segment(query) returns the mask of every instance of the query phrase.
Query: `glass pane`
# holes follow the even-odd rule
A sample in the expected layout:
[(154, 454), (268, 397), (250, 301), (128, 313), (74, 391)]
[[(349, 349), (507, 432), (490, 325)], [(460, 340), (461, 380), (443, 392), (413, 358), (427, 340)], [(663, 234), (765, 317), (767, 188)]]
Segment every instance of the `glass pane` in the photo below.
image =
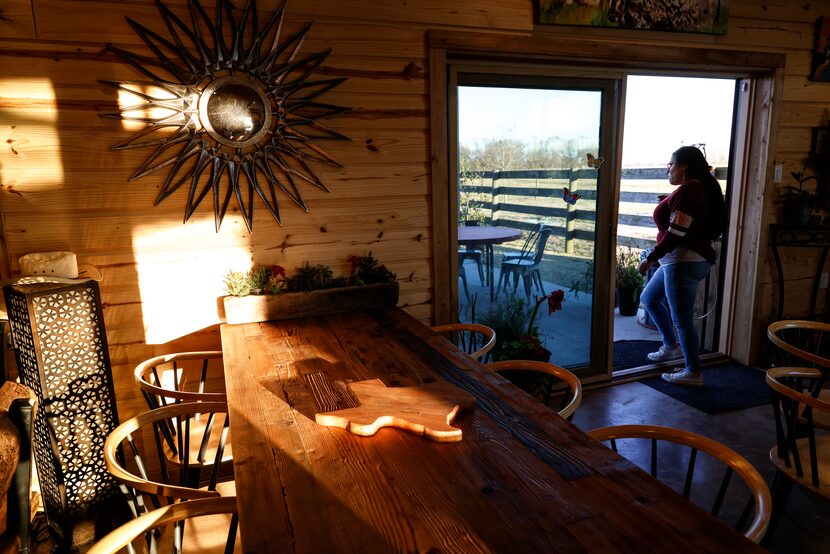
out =
[[(592, 337), (593, 279), (597, 193), (597, 177), (602, 91), (592, 90), (460, 86), (458, 90), (459, 180), (459, 272), (460, 320), (486, 323), (496, 329), (499, 344), (496, 359), (534, 358), (531, 340), (520, 338), (528, 333), (529, 317), (537, 301), (542, 301), (533, 323), (538, 332), (539, 346), (550, 351), (550, 362), (566, 367), (589, 366)], [(560, 289), (564, 294), (561, 310), (549, 313), (545, 296)]]
[[(640, 256), (656, 245), (656, 229), (651, 214), (661, 198), (671, 194), (676, 188), (667, 179), (667, 164), (673, 152), (683, 145), (697, 146), (705, 155), (725, 193), (732, 132), (736, 80), (723, 79), (651, 76), (629, 76), (627, 80), (624, 136), (617, 241), (617, 260), (631, 259), (631, 265), (639, 264)], [(614, 336), (614, 370), (623, 370), (652, 363), (646, 356), (660, 347), (662, 341), (654, 320), (638, 302), (627, 302), (629, 292), (622, 299), (618, 290), (618, 307), (615, 311)], [(695, 311), (696, 330), (700, 339), (701, 352), (717, 350), (715, 326), (719, 311), (718, 290), (719, 265), (715, 264), (699, 287)], [(654, 275), (657, 269), (656, 265), (647, 273), (646, 282)], [(715, 242), (716, 253), (720, 251), (720, 242)], [(654, 121), (667, 122), (663, 125), (655, 125)]]

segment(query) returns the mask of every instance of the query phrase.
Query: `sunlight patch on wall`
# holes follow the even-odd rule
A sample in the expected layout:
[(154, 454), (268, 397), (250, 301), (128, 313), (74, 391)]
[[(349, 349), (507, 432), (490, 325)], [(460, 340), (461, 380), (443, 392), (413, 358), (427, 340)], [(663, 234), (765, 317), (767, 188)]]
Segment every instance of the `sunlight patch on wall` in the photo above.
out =
[[(184, 121), (178, 111), (160, 106), (147, 106), (147, 98), (151, 97), (160, 102), (167, 100), (176, 101), (176, 97), (170, 92), (155, 86), (149, 85), (130, 84), (130, 90), (119, 89), (117, 95), (118, 106), (123, 115), (122, 126), (126, 131), (139, 131), (147, 127), (147, 121), (160, 121), (173, 124), (180, 124)], [(175, 103), (181, 105), (181, 99)]]
[(230, 269), (248, 271), (251, 266), (251, 254), (246, 240), (242, 237), (236, 238), (230, 232), (216, 235), (213, 218), (206, 218), (200, 221), (191, 220), (187, 225), (148, 225), (136, 226), (133, 231), (133, 250), (135, 255), (144, 332), (146, 344), (163, 344), (220, 323), (221, 297), (225, 295), (224, 278)]
[(0, 79), (0, 98), (4, 107), (0, 111), (0, 131), (3, 145), (0, 149), (0, 182), (19, 191), (43, 191), (63, 186), (64, 174), (61, 153), (61, 133), (55, 128), (58, 117), (55, 92), (51, 80), (28, 77), (24, 79)]

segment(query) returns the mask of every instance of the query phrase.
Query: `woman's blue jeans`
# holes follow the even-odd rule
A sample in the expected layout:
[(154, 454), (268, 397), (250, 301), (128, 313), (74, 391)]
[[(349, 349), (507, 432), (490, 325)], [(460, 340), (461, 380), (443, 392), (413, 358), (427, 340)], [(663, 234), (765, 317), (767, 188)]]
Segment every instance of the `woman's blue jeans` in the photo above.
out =
[[(709, 272), (711, 265), (707, 260), (697, 262), (682, 262), (666, 265), (661, 265), (649, 281), (641, 296), (641, 300), (646, 310), (659, 330), (664, 345), (671, 346), (679, 342), (683, 353), (686, 368), (694, 373), (700, 371), (699, 352), (699, 341), (694, 322), (694, 307), (699, 283)], [(673, 328), (677, 329), (677, 341)]]

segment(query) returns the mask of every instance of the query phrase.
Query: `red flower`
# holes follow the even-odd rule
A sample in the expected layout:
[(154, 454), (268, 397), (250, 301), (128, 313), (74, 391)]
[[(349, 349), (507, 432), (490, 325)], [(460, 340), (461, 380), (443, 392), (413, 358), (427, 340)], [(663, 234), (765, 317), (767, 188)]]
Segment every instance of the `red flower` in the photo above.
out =
[(286, 276), (286, 271), (282, 266), (276, 265), (272, 265), (270, 268), (273, 277), (282, 277), (284, 280)]
[(565, 294), (563, 290), (559, 289), (559, 290), (554, 291), (547, 297), (548, 303), (548, 313), (551, 314), (562, 309), (562, 303), (564, 299)]

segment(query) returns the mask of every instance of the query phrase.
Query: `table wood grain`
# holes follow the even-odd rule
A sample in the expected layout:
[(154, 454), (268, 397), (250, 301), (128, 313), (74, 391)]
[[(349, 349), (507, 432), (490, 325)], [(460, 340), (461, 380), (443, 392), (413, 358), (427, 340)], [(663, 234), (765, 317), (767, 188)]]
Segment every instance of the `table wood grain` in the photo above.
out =
[[(727, 552), (762, 551), (740, 534), (686, 500), (475, 361), (397, 307), (284, 321), (221, 326), (230, 417), (234, 436), (234, 463), (242, 541), (245, 552), (627, 552)], [(471, 393), (478, 402), (473, 410), (461, 413), (454, 424), (463, 430), (462, 442), (438, 443), (399, 430), (381, 429), (372, 437), (358, 437), (343, 429), (320, 426), (313, 419), (319, 408), (305, 377), (322, 373), (333, 383), (379, 378), (388, 386), (409, 386), (445, 380)]]

